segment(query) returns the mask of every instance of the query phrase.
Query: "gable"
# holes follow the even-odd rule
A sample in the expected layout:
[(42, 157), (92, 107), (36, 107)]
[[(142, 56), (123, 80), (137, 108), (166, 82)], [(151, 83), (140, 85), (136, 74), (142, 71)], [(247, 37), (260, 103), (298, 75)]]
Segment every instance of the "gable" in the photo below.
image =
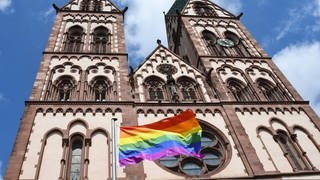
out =
[(114, 4), (111, 1), (107, 0), (73, 0), (61, 8), (61, 10), (82, 11), (91, 12), (121, 12), (121, 10)]
[(172, 73), (172, 77), (176, 80), (182, 77), (188, 77), (195, 80), (199, 77), (203, 77), (203, 74), (194, 67), (190, 65), (181, 58), (166, 48), (162, 46), (158, 46), (146, 59), (140, 67), (135, 71), (133, 75), (135, 78), (139, 76), (142, 77), (143, 80), (151, 76), (156, 76), (166, 81), (167, 77), (166, 71), (168, 71)]

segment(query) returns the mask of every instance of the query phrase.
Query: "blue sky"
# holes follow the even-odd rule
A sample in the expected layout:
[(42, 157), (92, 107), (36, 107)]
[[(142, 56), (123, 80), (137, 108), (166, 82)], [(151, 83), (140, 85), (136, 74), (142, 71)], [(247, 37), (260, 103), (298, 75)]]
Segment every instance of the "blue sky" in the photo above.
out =
[[(252, 1), (230, 0), (212, 0), (236, 14), (245, 12), (241, 20), (269, 55), (273, 57), (276, 63), (298, 91), (306, 100), (310, 100), (313, 107), (320, 115), (320, 84), (317, 80), (320, 76), (320, 0), (264, 0)], [(18, 128), (19, 122), (24, 110), (24, 101), (28, 100), (39, 65), (42, 57), (42, 53), (46, 45), (55, 14), (50, 4), (55, 3), (60, 7), (69, 0), (35, 0), (29, 1), (7, 0), (0, 0), (0, 20), (1, 24), (0, 33), (0, 110), (2, 126), (0, 128), (0, 175), (3, 175), (15, 138)], [(126, 36), (129, 55), (129, 63), (134, 66), (138, 65), (156, 46), (156, 38), (166, 42), (164, 24), (162, 11), (167, 11), (175, 0), (114, 0), (121, 7), (128, 5), (129, 9), (126, 14)]]

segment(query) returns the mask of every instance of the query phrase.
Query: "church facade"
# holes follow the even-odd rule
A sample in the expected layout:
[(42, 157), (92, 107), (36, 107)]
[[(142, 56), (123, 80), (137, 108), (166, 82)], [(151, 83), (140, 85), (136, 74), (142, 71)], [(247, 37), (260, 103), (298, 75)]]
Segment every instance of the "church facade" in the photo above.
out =
[(309, 105), (299, 94), (247, 30), (240, 22), (241, 15), (236, 16), (208, 0), (176, 0), (165, 15), (168, 43), (168, 48), (158, 40), (156, 47), (136, 69), (128, 67), (128, 56), (125, 43), (124, 18), (126, 9), (122, 10), (109, 0), (71, 0), (62, 8), (55, 7), (57, 14), (34, 84), (30, 98), (26, 103), (20, 126), (4, 178), (8, 180), (55, 179), (86, 180), (112, 179), (112, 141), (111, 130), (112, 119), (116, 118), (119, 126), (143, 125), (176, 115), (187, 109), (193, 110), (203, 130), (202, 134), (201, 159), (183, 155), (163, 158), (156, 161), (144, 161), (138, 164), (124, 167), (117, 166), (117, 179), (153, 180), (204, 179), (320, 179), (320, 123), (319, 118)]

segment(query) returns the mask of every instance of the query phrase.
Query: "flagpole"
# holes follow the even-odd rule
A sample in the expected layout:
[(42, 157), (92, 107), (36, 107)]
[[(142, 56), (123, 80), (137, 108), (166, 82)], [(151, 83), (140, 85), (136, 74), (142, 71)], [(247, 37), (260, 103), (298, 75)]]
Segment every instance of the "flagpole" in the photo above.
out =
[(112, 118), (112, 180), (116, 180), (117, 178), (117, 152), (116, 154), (117, 150), (117, 142), (116, 125), (117, 118)]

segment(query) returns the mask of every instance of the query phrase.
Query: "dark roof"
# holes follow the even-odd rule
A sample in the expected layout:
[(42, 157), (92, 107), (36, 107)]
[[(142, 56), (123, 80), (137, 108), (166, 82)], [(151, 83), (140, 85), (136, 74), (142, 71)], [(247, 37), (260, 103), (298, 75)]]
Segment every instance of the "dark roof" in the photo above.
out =
[(176, 0), (168, 12), (167, 15), (177, 15), (176, 11), (177, 9), (180, 13), (182, 11), (186, 4), (188, 0)]

